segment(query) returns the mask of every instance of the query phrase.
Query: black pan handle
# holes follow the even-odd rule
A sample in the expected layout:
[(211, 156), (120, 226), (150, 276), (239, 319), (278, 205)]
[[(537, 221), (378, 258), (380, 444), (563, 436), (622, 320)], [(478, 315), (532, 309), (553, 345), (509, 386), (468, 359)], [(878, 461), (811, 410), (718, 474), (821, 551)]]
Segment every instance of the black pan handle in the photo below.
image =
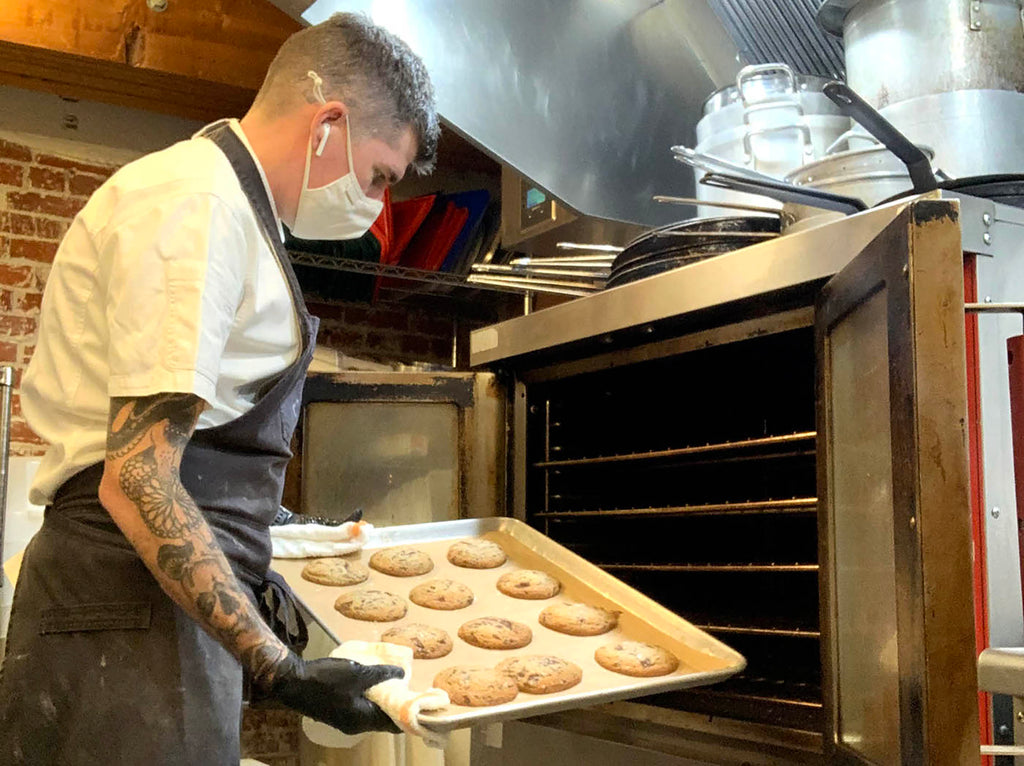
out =
[(938, 184), (931, 166), (929, 157), (846, 84), (840, 81), (829, 81), (822, 90), (839, 108), (843, 114), (853, 119), (863, 127), (906, 165), (912, 182), (914, 192), (923, 193), (938, 188)]
[(750, 179), (723, 173), (709, 173), (700, 178), (701, 183), (710, 186), (765, 196), (784, 203), (788, 202), (848, 214), (866, 210), (867, 206), (862, 200), (806, 187), (800, 187), (782, 182)]

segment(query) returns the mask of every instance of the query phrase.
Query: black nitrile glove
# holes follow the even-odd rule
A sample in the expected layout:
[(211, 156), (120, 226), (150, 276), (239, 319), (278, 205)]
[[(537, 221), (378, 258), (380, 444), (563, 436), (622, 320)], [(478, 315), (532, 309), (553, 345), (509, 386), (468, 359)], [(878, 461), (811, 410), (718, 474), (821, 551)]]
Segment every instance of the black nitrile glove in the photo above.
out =
[(343, 520), (331, 519), (325, 517), (294, 513), (285, 508), (280, 506), (277, 514), (271, 525), (302, 524), (314, 524), (326, 526), (340, 526), (348, 522), (355, 522), (361, 520), (363, 513), (362, 509), (357, 509)]
[(367, 689), (385, 680), (402, 677), (405, 673), (400, 667), (388, 665), (364, 665), (344, 659), (328, 658), (305, 661), (292, 652), (276, 668), (274, 679), (266, 691), (285, 705), (307, 716), (336, 728), (347, 734), (355, 734), (368, 731), (383, 731), (397, 733), (401, 731), (381, 708), (362, 695)]

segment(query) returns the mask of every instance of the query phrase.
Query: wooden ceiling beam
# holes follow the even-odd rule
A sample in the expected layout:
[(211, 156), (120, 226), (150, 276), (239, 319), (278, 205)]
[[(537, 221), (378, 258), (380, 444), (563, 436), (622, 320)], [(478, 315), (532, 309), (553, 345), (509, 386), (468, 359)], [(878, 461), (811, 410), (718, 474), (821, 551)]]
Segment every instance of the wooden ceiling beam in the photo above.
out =
[[(266, 0), (168, 0), (165, 12), (150, 11), (145, 0), (0, 0), (0, 84), (57, 94), (62, 97), (115, 104), (207, 122), (224, 117), (240, 117), (246, 112), (278, 47), (300, 24)], [(451, 130), (444, 130), (439, 148), (439, 164), (452, 170), (499, 174), (500, 166)], [(311, 0), (276, 0), (297, 15), (309, 5)]]
[(151, 11), (143, 0), (1, 0), (0, 5), (0, 82), (77, 98), (85, 98), (158, 111), (196, 119), (240, 115), (247, 108), (281, 42), (301, 26), (265, 0), (168, 0), (165, 12)]
[(115, 104), (207, 122), (224, 117), (241, 117), (251, 103), (256, 90), (219, 83), (215, 83), (78, 56), (8, 43), (0, 41), (0, 84), (51, 93), (67, 98)]

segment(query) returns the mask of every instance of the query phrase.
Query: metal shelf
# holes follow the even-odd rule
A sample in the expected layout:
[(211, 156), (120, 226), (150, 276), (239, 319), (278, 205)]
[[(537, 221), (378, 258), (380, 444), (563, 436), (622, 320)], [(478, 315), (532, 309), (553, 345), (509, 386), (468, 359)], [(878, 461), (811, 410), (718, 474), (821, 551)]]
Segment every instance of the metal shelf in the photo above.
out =
[(775, 500), (709, 504), (654, 508), (538, 512), (531, 515), (539, 518), (566, 519), (602, 516), (617, 517), (667, 516), (697, 514), (774, 513), (805, 513), (816, 512), (818, 499), (815, 497)]
[(319, 253), (288, 250), (292, 263), (301, 266), (341, 271), (417, 283), (424, 286), (418, 290), (404, 289), (393, 284), (387, 285), (384, 289), (415, 294), (437, 294), (439, 289), (449, 290), (453, 289), (474, 294), (483, 291), (523, 296), (524, 294), (549, 293), (573, 297), (588, 296), (601, 288), (588, 283), (577, 285), (523, 273), (521, 277), (505, 276), (497, 277), (476, 273), (465, 275), (384, 264)]
[(391, 277), (441, 287), (459, 288), (465, 290), (508, 293), (522, 295), (521, 289), (497, 285), (469, 283), (465, 276), (444, 272), (431, 271), (359, 260), (329, 255), (292, 250), (288, 250), (291, 260), (296, 265), (362, 274), (372, 276)]
[(807, 441), (813, 441), (817, 435), (816, 431), (805, 431), (786, 435), (757, 438), (739, 441), (710, 444), (699, 446), (616, 455), (556, 460), (547, 460), (534, 463), (532, 467), (539, 468), (570, 467), (574, 466), (680, 457), (715, 452), (778, 446)]

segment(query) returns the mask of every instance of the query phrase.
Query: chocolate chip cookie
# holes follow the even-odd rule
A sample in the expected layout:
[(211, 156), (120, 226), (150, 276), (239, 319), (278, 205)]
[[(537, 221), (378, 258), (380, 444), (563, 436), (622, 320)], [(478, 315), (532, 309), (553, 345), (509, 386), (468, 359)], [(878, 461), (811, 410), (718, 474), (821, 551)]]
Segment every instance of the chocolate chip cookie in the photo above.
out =
[(447, 555), (449, 562), (459, 567), (478, 569), (486, 569), (498, 567), (505, 563), (507, 556), (504, 550), (496, 543), (488, 540), (477, 538), (473, 538), (459, 541), (450, 546)]
[(442, 671), (433, 679), (433, 686), (446, 691), (452, 703), (457, 705), (478, 707), (502, 704), (512, 701), (518, 694), (517, 685), (511, 677), (492, 668), (457, 666)]
[(558, 594), (561, 588), (561, 584), (557, 579), (546, 573), (538, 570), (519, 570), (503, 574), (497, 581), (497, 587), (499, 591), (511, 597), (525, 599), (537, 600), (550, 598)]
[(357, 584), (366, 581), (369, 575), (369, 569), (357, 562), (335, 557), (315, 559), (306, 564), (301, 573), (302, 578), (318, 584), (333, 586), (345, 586)]
[(500, 672), (510, 676), (514, 679), (520, 691), (533, 694), (544, 694), (562, 691), (578, 684), (582, 678), (582, 669), (573, 663), (552, 655), (531, 655), (510, 658), (499, 663), (495, 668)]
[(527, 625), (503, 618), (491, 617), (483, 617), (466, 622), (459, 628), (458, 635), (461, 639), (472, 645), (480, 648), (509, 650), (524, 647), (532, 641), (532, 631)]
[(335, 601), (335, 609), (347, 617), (364, 621), (381, 622), (398, 620), (405, 616), (407, 609), (404, 599), (394, 594), (378, 590), (367, 589), (344, 593)]
[(473, 602), (474, 596), (472, 590), (464, 584), (448, 579), (434, 579), (415, 586), (409, 593), (409, 598), (413, 603), (427, 608), (439, 610), (455, 610), (465, 608)]
[(639, 677), (652, 677), (670, 674), (679, 667), (679, 660), (669, 651), (659, 646), (633, 641), (624, 640), (605, 645), (597, 649), (594, 656), (598, 664), (607, 669), (620, 674)]
[(400, 577), (407, 577), (425, 574), (433, 569), (433, 561), (427, 553), (412, 547), (404, 546), (398, 546), (377, 551), (369, 558), (369, 566), (374, 569), (385, 574)]
[(574, 636), (590, 636), (603, 634), (614, 628), (618, 622), (618, 613), (598, 607), (580, 603), (563, 603), (550, 605), (539, 614), (539, 622), (546, 627), (559, 632)]
[(440, 628), (420, 623), (409, 623), (386, 630), (381, 636), (381, 641), (411, 647), (414, 652), (413, 659), (434, 659), (443, 657), (450, 653), (453, 647), (453, 643), (449, 634)]

